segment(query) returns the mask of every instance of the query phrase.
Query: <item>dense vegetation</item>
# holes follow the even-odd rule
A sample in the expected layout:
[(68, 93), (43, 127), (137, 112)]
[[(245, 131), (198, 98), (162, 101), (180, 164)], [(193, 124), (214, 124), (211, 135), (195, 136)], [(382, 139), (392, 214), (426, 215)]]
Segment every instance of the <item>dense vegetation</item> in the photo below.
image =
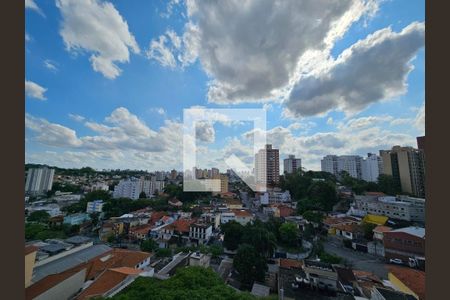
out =
[(237, 292), (225, 284), (221, 278), (211, 269), (207, 269), (200, 267), (187, 267), (178, 270), (174, 276), (166, 280), (160, 280), (152, 278), (139, 277), (129, 286), (111, 299), (116, 300), (147, 299), (162, 299), (166, 300), (185, 299), (195, 300), (210, 299), (243, 299), (258, 299), (248, 293), (243, 293)]

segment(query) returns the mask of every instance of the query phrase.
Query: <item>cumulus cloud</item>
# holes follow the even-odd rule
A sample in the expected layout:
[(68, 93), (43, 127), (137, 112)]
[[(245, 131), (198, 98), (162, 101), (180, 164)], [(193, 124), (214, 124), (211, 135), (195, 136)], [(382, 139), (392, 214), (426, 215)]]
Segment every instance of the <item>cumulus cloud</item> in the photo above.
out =
[(25, 7), (26, 9), (30, 9), (36, 12), (42, 16), (45, 17), (45, 15), (41, 9), (39, 7), (34, 0), (25, 0)]
[[(366, 13), (375, 11), (377, 7), (375, 0), (345, 0), (273, 1), (269, 0), (255, 1), (209, 1), (205, 3), (201, 1), (187, 0), (186, 5), (189, 19), (185, 26), (180, 54), (177, 56), (184, 65), (193, 63), (198, 57), (204, 69), (211, 79), (208, 94), (209, 102), (221, 103), (254, 102), (277, 98), (286, 93), (285, 89), (296, 77), (299, 62), (308, 63), (317, 62), (316, 57), (302, 60), (303, 55), (313, 52), (329, 51), (336, 40), (346, 32), (350, 25)], [(164, 48), (174, 54), (174, 49)]]
[(129, 62), (130, 50), (134, 53), (139, 53), (140, 49), (126, 22), (112, 4), (108, 2), (99, 0), (57, 0), (56, 4), (62, 14), (63, 20), (61, 27), (60, 34), (63, 39), (67, 50), (72, 52), (83, 51), (91, 52), (90, 61), (94, 70), (103, 74), (106, 78), (113, 79), (120, 75), (121, 70), (116, 63), (122, 63)]
[(327, 71), (319, 75), (302, 78), (294, 86), (286, 103), (288, 111), (295, 116), (305, 116), (320, 115), (337, 108), (347, 113), (354, 113), (362, 110), (372, 103), (396, 97), (406, 92), (407, 88), (406, 78), (413, 68), (411, 61), (415, 56), (418, 50), (424, 46), (425, 24), (414, 22), (399, 32), (394, 32), (389, 28), (382, 29), (357, 42), (341, 54)]
[(47, 88), (45, 88), (36, 83), (31, 81), (25, 80), (25, 93), (27, 97), (29, 97), (41, 100), (46, 100), (46, 98), (44, 94), (47, 90)]
[[(62, 156), (66, 155), (72, 157), (73, 152), (79, 157), (88, 155), (94, 162), (96, 158), (107, 160), (113, 153), (116, 158), (126, 156), (132, 162), (137, 164), (139, 157), (147, 157), (170, 163), (176, 163), (181, 152), (182, 130), (181, 124), (167, 119), (163, 126), (155, 131), (148, 127), (143, 121), (123, 107), (118, 107), (100, 123), (89, 121), (85, 121), (84, 125), (95, 133), (79, 137), (74, 129), (26, 114), (27, 142), (35, 142), (47, 146), (56, 147), (66, 150)], [(83, 123), (85, 119), (81, 116), (71, 114), (70, 118)], [(124, 167), (123, 160), (119, 162)]]
[(166, 67), (175, 68), (176, 66), (176, 61), (174, 56), (171, 50), (167, 44), (168, 39), (165, 35), (161, 35), (158, 40), (152, 40), (150, 44), (149, 48), (146, 54), (149, 59), (153, 59), (159, 62), (162, 66)]
[(207, 143), (213, 143), (215, 139), (215, 131), (213, 125), (209, 122), (206, 121), (196, 122), (196, 138), (201, 141)]

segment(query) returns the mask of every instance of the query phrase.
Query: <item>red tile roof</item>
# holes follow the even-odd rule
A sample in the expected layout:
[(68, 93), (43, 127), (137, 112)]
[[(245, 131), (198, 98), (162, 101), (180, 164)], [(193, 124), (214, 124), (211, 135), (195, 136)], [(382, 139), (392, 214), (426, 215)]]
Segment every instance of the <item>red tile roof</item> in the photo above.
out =
[(279, 262), (280, 267), (290, 269), (294, 268), (301, 269), (303, 265), (303, 262), (299, 260), (281, 258)]
[(133, 228), (130, 229), (130, 233), (139, 234), (147, 234), (153, 227), (153, 225), (145, 224), (146, 225), (137, 226)]
[(179, 219), (166, 227), (169, 229), (173, 229), (174, 231), (186, 233), (187, 232), (189, 232), (190, 225), (196, 222), (198, 220), (194, 219)]
[(357, 224), (338, 224), (333, 227), (335, 228), (342, 231), (354, 233), (361, 232), (363, 232), (363, 229)]
[(29, 254), (38, 250), (39, 248), (35, 246), (31, 245), (27, 246), (25, 246), (25, 256)]
[(365, 195), (370, 196), (386, 196), (386, 194), (382, 192), (366, 192)]
[(125, 280), (128, 276), (132, 275), (136, 275), (140, 273), (140, 270), (136, 270), (129, 268), (115, 268), (113, 269), (109, 269), (104, 272), (88, 287), (79, 294), (75, 299), (80, 300), (90, 298), (96, 296), (101, 296), (115, 287)]
[(241, 217), (252, 217), (252, 214), (248, 211), (247, 210), (233, 209), (232, 212), (236, 215), (234, 216)]
[(167, 212), (161, 211), (155, 211), (157, 212), (153, 212), (150, 219), (149, 223), (153, 224), (163, 217), (163, 216), (167, 215)]
[(416, 294), (419, 296), (419, 300), (425, 300), (425, 272), (413, 269), (407, 267), (393, 266), (387, 266), (389, 272), (402, 282), (405, 285)]
[(376, 226), (373, 230), (373, 232), (377, 232), (381, 233), (388, 232), (392, 230), (392, 228), (387, 226), (379, 225), (380, 226)]
[(284, 206), (280, 206), (279, 209), (280, 213), (280, 217), (284, 217), (291, 216), (293, 213), (294, 215), (295, 210), (289, 207)]
[(60, 273), (47, 276), (35, 283), (25, 289), (25, 299), (33, 299), (67, 279), (86, 268), (86, 264), (83, 264), (76, 267)]

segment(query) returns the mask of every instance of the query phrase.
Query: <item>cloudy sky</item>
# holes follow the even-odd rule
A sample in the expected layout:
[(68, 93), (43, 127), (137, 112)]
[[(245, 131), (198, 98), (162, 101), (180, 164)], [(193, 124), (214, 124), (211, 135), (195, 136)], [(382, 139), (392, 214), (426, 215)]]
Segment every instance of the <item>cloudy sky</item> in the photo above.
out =
[[(416, 146), (416, 136), (424, 135), (424, 48), (425, 32), (423, 0), (295, 0), (221, 1), (171, 0), (166, 1), (132, 0), (26, 0), (25, 57), (26, 61), (25, 86), (26, 162), (42, 163), (64, 167), (90, 166), (99, 169), (122, 168), (156, 170), (182, 169), (183, 108), (264, 108), (267, 113), (267, 141), (280, 149), (282, 160), (290, 153), (300, 157), (305, 168), (319, 171), (321, 158), (328, 154), (365, 154), (398, 145)], [(223, 159), (232, 154), (249, 163), (253, 153), (249, 145), (255, 132), (249, 122), (197, 123), (197, 158), (202, 166), (223, 168)]]

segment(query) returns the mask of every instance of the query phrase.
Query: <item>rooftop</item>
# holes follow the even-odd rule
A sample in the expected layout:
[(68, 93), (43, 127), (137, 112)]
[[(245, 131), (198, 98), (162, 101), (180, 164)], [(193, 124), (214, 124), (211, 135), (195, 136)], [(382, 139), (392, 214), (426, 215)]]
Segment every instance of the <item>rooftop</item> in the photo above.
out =
[(92, 239), (87, 237), (81, 236), (74, 236), (64, 240), (68, 243), (78, 245), (90, 242)]
[(375, 287), (376, 290), (387, 300), (417, 300), (414, 296), (410, 295), (397, 291), (385, 288), (379, 287)]
[(256, 283), (254, 283), (252, 288), (251, 293), (252, 294), (259, 297), (265, 297), (269, 296), (270, 292), (270, 287)]
[(305, 267), (309, 267), (334, 272), (334, 270), (331, 264), (318, 261), (312, 260), (304, 260), (304, 263)]
[(373, 232), (381, 233), (388, 232), (392, 230), (392, 228), (387, 226), (380, 225), (376, 227), (373, 230)]
[(401, 232), (406, 233), (411, 235), (416, 236), (420, 238), (425, 238), (425, 228), (421, 227), (417, 227), (411, 226), (412, 227), (407, 227), (393, 230), (390, 232)]
[(252, 217), (252, 212), (251, 214), (248, 210), (240, 209), (235, 209), (231, 211), (236, 215), (234, 216), (243, 217)]
[(105, 245), (100, 244), (98, 245), (94, 245), (90, 247), (68, 255), (64, 257), (60, 258), (41, 266), (35, 267), (34, 270), (32, 281), (36, 282), (45, 277), (49, 275), (59, 273), (67, 270), (92, 259), (103, 254), (112, 250), (113, 249)]
[(29, 246), (25, 246), (25, 255), (27, 255), (38, 250), (39, 248), (33, 245), (27, 245)]
[(386, 268), (388, 268), (389, 272), (402, 282), (405, 285), (416, 294), (418, 295), (420, 300), (425, 299), (425, 272), (410, 268), (390, 265)]
[(290, 269), (294, 268), (301, 269), (303, 265), (303, 262), (299, 260), (290, 259), (284, 258), (280, 258), (279, 265), (280, 263), (280, 267)]

